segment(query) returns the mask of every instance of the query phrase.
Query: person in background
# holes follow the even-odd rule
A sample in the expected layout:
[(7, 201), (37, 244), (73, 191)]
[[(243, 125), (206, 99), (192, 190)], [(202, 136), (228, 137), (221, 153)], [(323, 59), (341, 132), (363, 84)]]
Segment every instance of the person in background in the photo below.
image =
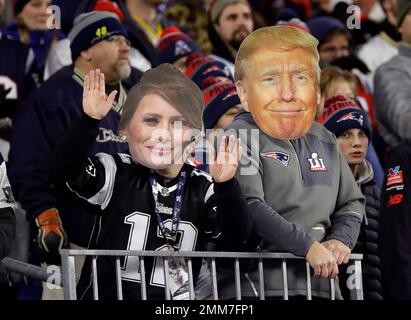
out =
[(382, 7), (383, 7), (387, 17), (381, 24), (381, 32), (370, 39), (360, 47), (358, 49), (356, 53), (359, 58), (365, 63), (370, 71), (369, 78), (371, 84), (373, 84), (374, 75), (377, 68), (381, 65), (389, 60), (398, 53), (398, 44), (401, 39), (401, 35), (398, 31), (397, 27), (396, 10), (396, 0), (381, 0)]
[(131, 42), (131, 47), (137, 49), (139, 53), (141, 53), (144, 59), (148, 61), (152, 67), (158, 65), (158, 56), (155, 50), (164, 28), (174, 25), (174, 23), (164, 17), (164, 12), (159, 11), (159, 6), (166, 4), (167, 0), (125, 0), (121, 1), (117, 1), (125, 17), (125, 26)]
[(348, 57), (350, 53), (351, 37), (349, 32), (344, 25), (344, 24), (337, 19), (332, 17), (320, 16), (307, 21), (307, 25), (311, 33), (319, 42), (318, 49), (320, 57), (320, 62), (322, 67), (332, 62), (333, 60), (344, 57)]
[(411, 240), (411, 218), (410, 214), (411, 210), (411, 143), (404, 143), (395, 147), (390, 150), (381, 197), (381, 218), (379, 236), (380, 257), (381, 257), (385, 298), (391, 300), (411, 300), (411, 271), (410, 267), (411, 261), (411, 248), (409, 244)]
[(196, 83), (199, 88), (203, 90), (217, 81), (226, 82), (233, 81), (233, 75), (231, 74), (229, 66), (221, 61), (217, 60), (211, 55), (208, 56), (191, 54), (187, 59), (187, 68), (185, 72), (185, 75), (192, 79)]
[[(324, 101), (332, 96), (341, 95), (347, 98), (358, 102), (366, 113), (371, 124), (373, 140), (377, 140), (377, 146), (381, 146), (381, 136), (378, 134), (376, 120), (373, 123), (373, 110), (369, 110), (366, 101), (361, 97), (357, 96), (357, 92), (358, 82), (355, 76), (350, 72), (334, 66), (328, 66), (323, 69), (321, 73), (320, 85), (321, 95), (321, 101), (318, 112), (319, 116), (323, 111)], [(384, 153), (380, 147), (378, 155), (373, 143), (370, 142), (367, 152), (366, 158), (373, 165), (374, 180), (379, 188), (381, 189), (384, 177), (384, 171), (380, 159), (383, 159)]]
[[(341, 152), (346, 160), (356, 181), (365, 197), (366, 203), (364, 219), (363, 219), (358, 240), (352, 252), (363, 254), (362, 267), (364, 296), (365, 300), (382, 300), (384, 296), (383, 290), (382, 271), (378, 241), (380, 218), (380, 189), (376, 184), (374, 179), (373, 166), (365, 158), (368, 147), (371, 141), (370, 132), (371, 128), (366, 114), (354, 100), (339, 95), (328, 98), (325, 102), (324, 110), (319, 119), (318, 122), (323, 125), (336, 136)], [(346, 282), (348, 277), (346, 272), (342, 272), (340, 278)]]
[(229, 66), (232, 74), (234, 74), (234, 61), (239, 47), (241, 43), (254, 29), (254, 24), (251, 7), (247, 0), (216, 0), (211, 3), (209, 13), (210, 19), (209, 30), (209, 37), (213, 47), (212, 54), (214, 58), (223, 62)]
[(65, 36), (60, 30), (54, 29), (49, 31), (49, 25), (51, 25), (51, 11), (48, 13), (48, 8), (51, 4), (51, 0), (17, 0), (14, 7), (16, 19), (16, 22), (13, 22), (5, 26), (2, 31), (3, 35), (9, 38), (19, 41), (28, 46), (34, 51), (34, 62), (32, 70), (30, 72), (33, 80), (37, 87), (44, 81), (44, 74), (45, 62), (52, 46)]
[(386, 144), (388, 151), (395, 146), (411, 141), (411, 73), (411, 0), (397, 0), (397, 5), (396, 9), (398, 30), (401, 32), (401, 40), (398, 54), (378, 68), (375, 74), (374, 81), (374, 95), (376, 115), (380, 132)]
[(165, 28), (163, 32), (156, 48), (158, 55), (158, 64), (166, 63), (170, 63), (175, 65), (179, 70), (185, 73), (187, 66), (187, 60), (188, 56), (194, 53), (201, 53), (201, 50), (197, 43), (188, 35), (182, 32), (178, 27), (173, 26), (171, 27)]
[(205, 54), (210, 54), (212, 49), (211, 43), (209, 39), (207, 30), (209, 21), (208, 15), (208, 11), (206, 7), (205, 1), (191, 0), (181, 0), (179, 1), (173, 1), (171, 5), (165, 13), (165, 17), (175, 22), (179, 27), (182, 30), (191, 36)]
[(226, 128), (233, 120), (235, 116), (241, 109), (241, 102), (236, 90), (235, 84), (232, 82), (218, 82), (217, 79), (215, 84), (208, 87), (204, 91), (205, 108), (203, 114), (203, 120), (205, 129), (212, 129), (217, 130)]

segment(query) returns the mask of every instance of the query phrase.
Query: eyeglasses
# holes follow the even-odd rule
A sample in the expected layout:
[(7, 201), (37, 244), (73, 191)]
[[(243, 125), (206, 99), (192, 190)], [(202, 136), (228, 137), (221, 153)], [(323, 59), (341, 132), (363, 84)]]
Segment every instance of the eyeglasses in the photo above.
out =
[(129, 47), (131, 46), (131, 42), (127, 39), (123, 37), (119, 36), (109, 36), (105, 38), (102, 40), (114, 43), (119, 46), (123, 44), (125, 44)]

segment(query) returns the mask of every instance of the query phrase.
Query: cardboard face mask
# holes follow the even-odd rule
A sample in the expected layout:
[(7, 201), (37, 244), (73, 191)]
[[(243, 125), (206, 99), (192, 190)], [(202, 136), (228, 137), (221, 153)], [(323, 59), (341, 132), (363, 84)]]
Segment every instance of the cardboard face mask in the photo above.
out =
[[(294, 45), (287, 48), (279, 48), (277, 44), (271, 41), (259, 46), (250, 52), (245, 58), (243, 74), (241, 79), (237, 81), (237, 88), (241, 99), (242, 105), (250, 111), (259, 128), (268, 135), (274, 138), (288, 140), (297, 138), (306, 134), (312, 126), (320, 99), (320, 95), (317, 83), (316, 70), (316, 59), (309, 50)], [(293, 28), (291, 27), (275, 27), (279, 28)]]

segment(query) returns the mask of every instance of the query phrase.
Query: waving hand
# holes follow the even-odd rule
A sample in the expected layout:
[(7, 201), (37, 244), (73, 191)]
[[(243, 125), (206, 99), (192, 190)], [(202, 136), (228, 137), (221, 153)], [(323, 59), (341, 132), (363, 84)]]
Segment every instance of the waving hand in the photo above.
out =
[(99, 71), (101, 70), (97, 69), (95, 70), (91, 70), (88, 75), (84, 76), (83, 97), (83, 109), (86, 114), (95, 119), (100, 120), (104, 118), (111, 108), (117, 92), (116, 90), (112, 91), (108, 97), (106, 96), (105, 91), (105, 81), (104, 74)]

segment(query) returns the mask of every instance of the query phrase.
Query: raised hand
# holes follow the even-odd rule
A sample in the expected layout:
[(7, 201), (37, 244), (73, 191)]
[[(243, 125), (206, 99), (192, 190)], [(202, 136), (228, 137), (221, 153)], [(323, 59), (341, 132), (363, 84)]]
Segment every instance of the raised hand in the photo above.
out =
[(112, 91), (108, 97), (106, 96), (105, 91), (105, 81), (104, 74), (99, 71), (101, 70), (97, 69), (95, 70), (91, 70), (88, 75), (84, 76), (83, 95), (83, 109), (86, 114), (91, 117), (95, 119), (100, 120), (104, 118), (111, 108), (117, 92), (116, 90)]
[(215, 182), (219, 183), (227, 181), (234, 177), (235, 173), (237, 169), (240, 158), (241, 158), (242, 150), (240, 138), (236, 138), (234, 135), (230, 135), (230, 137), (224, 136), (221, 142), (218, 153), (215, 153), (214, 149), (211, 146), (210, 154), (210, 158), (209, 171)]

